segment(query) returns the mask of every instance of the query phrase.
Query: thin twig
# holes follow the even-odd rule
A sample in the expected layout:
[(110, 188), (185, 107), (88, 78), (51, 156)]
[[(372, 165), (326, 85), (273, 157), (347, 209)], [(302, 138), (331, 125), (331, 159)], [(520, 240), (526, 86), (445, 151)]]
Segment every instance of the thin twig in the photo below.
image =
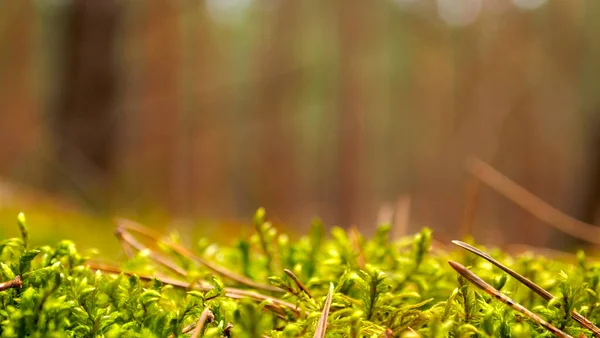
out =
[(448, 261), (452, 268), (458, 272), (462, 276), (470, 282), (494, 298), (515, 310), (525, 315), (557, 336), (564, 338), (571, 338), (573, 337), (560, 330), (523, 306), (517, 303), (488, 284), (475, 274), (457, 262), (452, 261)]
[(295, 283), (309, 298), (313, 298), (313, 297), (310, 292), (298, 277), (291, 271), (287, 269), (284, 269), (284, 271)]
[(281, 290), (272, 286), (254, 281), (246, 277), (212, 263), (202, 258), (197, 256), (190, 250), (176, 243), (167, 242), (161, 239), (161, 235), (154, 231), (132, 221), (121, 219), (117, 219), (116, 222), (118, 225), (118, 231), (124, 232), (123, 231), (127, 230), (135, 232), (165, 245), (179, 254), (204, 266), (213, 271), (227, 278), (242, 284), (258, 289), (280, 293)]
[(320, 318), (318, 322), (316, 331), (315, 332), (314, 338), (324, 338), (326, 333), (328, 315), (330, 310), (332, 299), (333, 292), (334, 288), (333, 284), (330, 284), (330, 288), (324, 304), (324, 307)]
[(556, 209), (497, 171), (491, 166), (477, 158), (474, 157), (467, 160), (466, 167), (467, 171), (480, 180), (539, 219), (576, 238), (595, 244), (600, 244), (600, 228), (578, 220)]
[(191, 337), (192, 338), (196, 338), (200, 337), (200, 335), (203, 329), (205, 324), (207, 321), (211, 322), (214, 320), (214, 316), (208, 307), (205, 307), (200, 316), (196, 324), (196, 326)]
[(14, 279), (3, 283), (0, 283), (0, 291), (4, 291), (8, 289), (14, 288), (18, 288), (18, 289), (22, 288), (22, 281), (20, 276), (18, 274)]
[[(544, 300), (549, 301), (555, 297), (552, 294), (536, 284), (532, 281), (513, 270), (507, 267), (486, 253), (466, 243), (455, 240), (451, 242), (483, 258), (507, 273), (536, 293), (541, 296)], [(575, 311), (571, 312), (571, 318), (577, 322), (582, 326), (593, 332), (596, 337), (600, 337), (600, 329), (582, 315)], [(557, 302), (556, 307), (560, 306)]]

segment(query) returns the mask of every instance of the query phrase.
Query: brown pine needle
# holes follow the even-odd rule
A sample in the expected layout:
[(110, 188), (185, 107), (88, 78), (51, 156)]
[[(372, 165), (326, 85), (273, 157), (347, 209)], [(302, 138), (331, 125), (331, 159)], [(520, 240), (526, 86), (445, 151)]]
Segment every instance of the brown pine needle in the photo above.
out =
[[(513, 270), (507, 267), (486, 253), (466, 243), (456, 240), (451, 242), (483, 258), (507, 273), (536, 293), (541, 296), (544, 300), (549, 301), (555, 297), (552, 294), (525, 277)], [(571, 314), (571, 318), (577, 322), (582, 326), (593, 332), (596, 337), (600, 337), (600, 329), (586, 318), (574, 310)], [(561, 305), (556, 304), (557, 307)]]
[[(100, 264), (93, 262), (87, 262), (84, 264), (88, 266), (93, 270), (98, 270), (102, 272), (115, 274), (136, 275), (142, 280), (149, 281), (156, 279), (171, 286), (184, 289), (194, 289), (202, 291), (208, 291), (214, 288), (209, 282), (201, 280), (198, 281), (193, 285), (187, 282), (159, 275), (155, 276), (148, 276), (122, 270), (116, 267), (104, 264)], [(307, 311), (301, 312), (296, 305), (290, 303), (274, 297), (261, 294), (257, 292), (229, 287), (225, 287), (224, 289), (226, 297), (236, 299), (248, 298), (258, 302), (268, 301), (272, 304), (266, 306), (280, 314), (285, 315), (285, 312), (281, 308), (285, 307), (292, 311), (296, 317), (303, 315), (307, 316), (309, 314)]]
[(22, 281), (20, 276), (18, 274), (14, 279), (3, 283), (0, 283), (0, 291), (9, 290), (7, 289), (15, 288), (19, 288), (19, 290), (22, 286)]
[(466, 243), (457, 240), (453, 240), (452, 243), (483, 258), (491, 263), (495, 265), (519, 281), (538, 294), (547, 301), (553, 298), (553, 295), (530, 280), (511, 269), (505, 266), (495, 259), (488, 254)]
[(508, 178), (497, 171), (492, 167), (478, 158), (473, 157), (468, 159), (466, 165), (467, 171), (480, 180), (539, 219), (560, 230), (576, 238), (595, 244), (600, 244), (600, 228), (578, 220), (556, 209)]
[(305, 286), (293, 272), (287, 269), (284, 269), (284, 271), (295, 283), (309, 298), (313, 298), (313, 297), (310, 292)]
[(149, 257), (181, 276), (186, 277), (188, 275), (186, 271), (169, 260), (165, 257), (151, 250), (138, 241), (132, 236), (127, 232), (121, 229), (117, 229), (116, 234), (119, 238), (121, 242), (125, 243), (129, 246), (134, 248), (139, 251), (143, 251), (145, 250), (149, 252)]
[(451, 267), (467, 280), (494, 298), (515, 310), (525, 315), (557, 336), (564, 338), (573, 338), (561, 330), (557, 328), (523, 306), (515, 302), (507, 296), (498, 291), (475, 274), (457, 262), (452, 261), (448, 261)]
[(327, 323), (328, 316), (331, 305), (333, 292), (334, 288), (333, 284), (330, 284), (330, 288), (325, 302), (321, 317), (318, 322), (316, 331), (315, 332), (314, 338), (324, 338), (326, 333)]
[(262, 289), (268, 291), (281, 293), (281, 290), (273, 286), (254, 281), (246, 277), (212, 263), (202, 258), (197, 256), (190, 250), (179, 244), (167, 242), (161, 239), (161, 235), (154, 231), (132, 221), (121, 219), (117, 219), (118, 229), (117, 231), (126, 232), (126, 230), (132, 231), (142, 235), (158, 243), (162, 243), (179, 254), (204, 266), (213, 271), (229, 279), (248, 286), (258, 289)]
[[(162, 282), (162, 283), (170, 285), (177, 288), (187, 289), (191, 289), (193, 287), (188, 282), (175, 279), (168, 277), (163, 275), (157, 274), (153, 276), (149, 276), (128, 271), (121, 270), (120, 268), (111, 265), (99, 263), (91, 261), (88, 261), (84, 264), (92, 270), (100, 271), (104, 273), (117, 274), (123, 274), (127, 276), (131, 276), (135, 275), (142, 280), (146, 281), (150, 281), (156, 279)], [(213, 286), (208, 281), (199, 280), (195, 282), (198, 284), (197, 287), (202, 290), (210, 290)]]
[(211, 322), (214, 320), (214, 316), (208, 307), (206, 307), (202, 312), (196, 324), (196, 326), (191, 336), (191, 338), (196, 338), (200, 337), (200, 335), (203, 329), (205, 324), (207, 321)]

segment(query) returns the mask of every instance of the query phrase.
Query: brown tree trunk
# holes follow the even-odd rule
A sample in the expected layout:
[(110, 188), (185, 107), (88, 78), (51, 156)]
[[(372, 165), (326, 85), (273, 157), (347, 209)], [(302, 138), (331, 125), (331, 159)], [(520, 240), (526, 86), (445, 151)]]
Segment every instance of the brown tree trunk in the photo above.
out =
[(365, 11), (369, 11), (370, 5), (356, 0), (341, 1), (337, 4), (339, 12), (340, 56), (339, 94), (338, 119), (338, 156), (337, 205), (338, 214), (336, 220), (343, 226), (353, 225), (360, 221), (361, 211), (361, 204), (364, 184), (362, 178), (364, 173), (363, 169), (364, 149), (364, 119), (367, 108), (366, 85), (366, 74), (361, 63), (368, 35), (369, 25), (368, 19), (364, 16)]
[(294, 146), (294, 125), (290, 124), (297, 104), (297, 89), (301, 74), (297, 68), (294, 56), (297, 33), (299, 4), (294, 1), (283, 1), (279, 7), (273, 22), (270, 26), (265, 39), (258, 43), (263, 46), (259, 49), (256, 79), (261, 79), (257, 86), (255, 115), (261, 126), (256, 131), (257, 147), (250, 156), (251, 165), (258, 180), (249, 184), (256, 193), (253, 200), (271, 211), (272, 218), (290, 219), (295, 207), (299, 190), (304, 188), (299, 184), (299, 179)]
[[(60, 176), (55, 176), (50, 183), (54, 189), (62, 190), (74, 182), (87, 199), (92, 196), (106, 196), (111, 176), (113, 155), (113, 143), (117, 134), (114, 111), (117, 94), (116, 80), (115, 43), (119, 18), (119, 7), (114, 0), (75, 0), (66, 21), (64, 59), (62, 78), (56, 110), (53, 115), (55, 144), (57, 151), (57, 164), (62, 172)], [(104, 201), (97, 201), (93, 203), (101, 207)]]
[(35, 17), (35, 10), (32, 1), (22, 0), (24, 1), (5, 1), (0, 3), (0, 124), (3, 128), (0, 134), (0, 175), (6, 177), (13, 177), (18, 175), (22, 178), (31, 178), (32, 171), (23, 172), (23, 165), (39, 137), (39, 128), (40, 122), (37, 118), (37, 112), (36, 99), (32, 84), (35, 78), (31, 75), (31, 70), (35, 64), (34, 52), (35, 48), (34, 40), (35, 32), (31, 23)]

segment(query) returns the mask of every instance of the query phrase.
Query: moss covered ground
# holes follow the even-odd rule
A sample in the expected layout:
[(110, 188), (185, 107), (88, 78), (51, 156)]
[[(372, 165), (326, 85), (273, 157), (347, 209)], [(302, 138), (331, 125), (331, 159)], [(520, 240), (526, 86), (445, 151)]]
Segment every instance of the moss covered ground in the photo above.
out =
[(426, 229), (414, 235), (396, 240), (390, 240), (390, 225), (381, 225), (373, 237), (367, 239), (356, 231), (333, 227), (328, 232), (318, 219), (314, 221), (308, 234), (296, 240), (277, 230), (267, 221), (261, 208), (252, 221), (254, 232), (231, 245), (224, 246), (201, 238), (192, 247), (184, 246), (176, 234), (163, 234), (127, 220), (118, 220), (117, 235), (125, 261), (115, 262), (100, 254), (81, 255), (75, 243), (65, 240), (38, 246), (29, 245), (29, 232), (36, 232), (35, 224), (27, 223), (23, 214), (18, 215), (19, 237), (4, 239), (0, 244), (0, 336), (5, 337), (371, 337), (490, 337), (597, 336), (600, 317), (600, 264), (580, 252), (571, 260), (554, 260), (531, 253), (514, 256), (496, 249), (476, 248), (462, 242), (432, 245), (435, 241), (432, 232)]

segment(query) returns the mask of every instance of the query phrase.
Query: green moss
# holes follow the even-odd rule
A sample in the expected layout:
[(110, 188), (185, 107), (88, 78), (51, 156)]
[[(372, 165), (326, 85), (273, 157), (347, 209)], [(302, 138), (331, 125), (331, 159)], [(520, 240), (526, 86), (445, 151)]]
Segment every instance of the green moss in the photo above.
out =
[(371, 240), (355, 232), (333, 227), (328, 237), (321, 222), (315, 221), (308, 236), (293, 241), (270, 225), (262, 208), (254, 217), (255, 234), (230, 246), (208, 245), (204, 239), (191, 251), (181, 246), (175, 236), (160, 240), (156, 235), (140, 227), (124, 226), (119, 229), (123, 246), (131, 248), (135, 255), (117, 267), (103, 265), (80, 255), (71, 241), (62, 241), (53, 246), (28, 247), (29, 230), (35, 233), (35, 224), (26, 224), (23, 214), (17, 218), (21, 237), (6, 239), (0, 243), (0, 280), (5, 282), (0, 293), (0, 337), (263, 337), (313, 337), (332, 283), (334, 287), (328, 313), (325, 337), (397, 337), (404, 336), (443, 337), (536, 337), (553, 335), (535, 321), (517, 312), (475, 287), (446, 264), (451, 260), (471, 265), (470, 270), (516, 302), (525, 306), (556, 327), (573, 336), (592, 335), (569, 317), (574, 310), (597, 324), (600, 317), (600, 265), (579, 253), (575, 263), (551, 260), (530, 254), (514, 257), (497, 250), (492, 251), (494, 258), (531, 279), (555, 296), (549, 303), (488, 262), (458, 248), (432, 250), (432, 233), (427, 228), (411, 238), (389, 241), (389, 226), (381, 226)]

